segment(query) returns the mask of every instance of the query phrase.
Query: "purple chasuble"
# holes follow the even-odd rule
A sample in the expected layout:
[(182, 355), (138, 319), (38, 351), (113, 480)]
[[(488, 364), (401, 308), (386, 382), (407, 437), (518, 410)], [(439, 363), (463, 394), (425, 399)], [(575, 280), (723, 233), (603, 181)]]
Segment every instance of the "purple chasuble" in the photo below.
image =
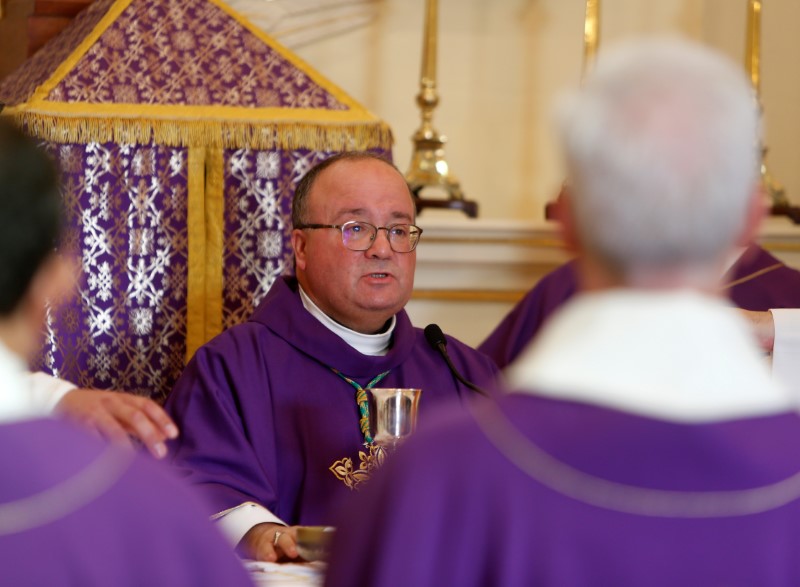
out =
[(548, 318), (565, 302), (575, 294), (578, 288), (576, 268), (576, 261), (570, 261), (544, 276), (506, 316), (484, 342), (477, 349), (492, 358), (501, 369), (513, 361), (534, 337)]
[(0, 585), (73, 586), (240, 586), (251, 585), (249, 576), (224, 539), (210, 523), (197, 497), (166, 469), (131, 452), (103, 444), (63, 422), (54, 419), (29, 421), (0, 425), (0, 467), (4, 473), (0, 487)]
[(740, 258), (728, 272), (723, 280), (723, 287), (734, 304), (743, 309), (755, 311), (783, 308), (800, 308), (800, 272), (787, 266), (761, 247), (754, 245), (747, 249)]
[[(312, 316), (302, 305), (295, 278), (279, 278), (248, 322), (229, 329), (198, 350), (180, 378), (165, 407), (183, 432), (170, 448), (176, 464), (185, 472), (189, 481), (201, 489), (212, 504), (210, 513), (220, 512), (247, 502), (256, 502), (289, 524), (329, 524), (329, 510), (338, 498), (347, 494), (365, 478), (359, 453), (365, 452), (354, 388), (331, 371), (331, 366), (364, 386), (377, 374), (390, 370), (378, 386), (422, 388), (420, 423), (424, 424), (432, 408), (449, 401), (460, 412), (459, 404), (471, 399), (476, 394), (456, 381), (439, 354), (429, 347), (421, 330), (413, 327), (405, 311), (398, 313), (390, 349), (385, 356), (367, 356), (356, 351)], [(452, 338), (447, 347), (455, 365), (467, 379), (483, 386), (494, 380), (497, 370), (490, 359)]]
[[(510, 312), (477, 349), (495, 360), (500, 368), (504, 368), (514, 360), (535, 336), (552, 313), (577, 292), (578, 286), (575, 261), (571, 261), (543, 277), (536, 285)], [(723, 289), (734, 304), (743, 309), (757, 311), (781, 308), (800, 308), (800, 271), (790, 268), (759, 246), (753, 244), (740, 257), (723, 278)]]
[(595, 585), (669, 587), (678, 585), (786, 587), (800, 585), (800, 450), (800, 416), (792, 413), (700, 424), (673, 423), (586, 404), (513, 393), (493, 407), (451, 417), (450, 421), (410, 439), (362, 492), (360, 502), (342, 510), (326, 583), (328, 587), (359, 585), (386, 587), (457, 585), (463, 587), (490, 585), (580, 587)]

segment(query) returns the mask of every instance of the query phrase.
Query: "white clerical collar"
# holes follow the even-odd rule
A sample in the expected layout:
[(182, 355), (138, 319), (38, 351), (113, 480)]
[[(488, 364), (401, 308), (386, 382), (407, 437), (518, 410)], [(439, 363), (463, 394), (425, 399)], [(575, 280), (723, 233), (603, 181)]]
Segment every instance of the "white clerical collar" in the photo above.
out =
[(48, 409), (35, 400), (25, 362), (0, 341), (0, 423), (6, 423), (48, 416)]
[(508, 378), (512, 388), (565, 399), (591, 403), (662, 419), (690, 422), (722, 420), (770, 414), (796, 409), (796, 403), (788, 392), (773, 380), (746, 324), (736, 311), (718, 299), (688, 291), (667, 293), (626, 290), (612, 290), (578, 295), (553, 317), (534, 342), (509, 369)]
[(396, 316), (392, 316), (388, 327), (385, 332), (377, 334), (363, 334), (347, 328), (334, 320), (326, 314), (311, 300), (302, 287), (298, 285), (301, 300), (306, 310), (332, 332), (341, 338), (350, 346), (362, 354), (372, 356), (383, 356), (387, 354), (391, 342), (391, 338), (396, 324)]

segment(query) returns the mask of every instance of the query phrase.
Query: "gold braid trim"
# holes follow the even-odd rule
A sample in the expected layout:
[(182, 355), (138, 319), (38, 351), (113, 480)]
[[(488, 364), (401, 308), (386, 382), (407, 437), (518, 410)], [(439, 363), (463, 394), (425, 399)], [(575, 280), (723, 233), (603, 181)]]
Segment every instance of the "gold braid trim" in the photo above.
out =
[(782, 263), (777, 263), (773, 265), (754, 272), (748, 275), (728, 283), (722, 286), (721, 290), (725, 291), (733, 287), (752, 280), (763, 275), (772, 271), (780, 268), (785, 265)]
[(202, 120), (171, 120), (77, 117), (10, 109), (9, 113), (33, 135), (48, 142), (85, 144), (91, 142), (126, 144), (158, 144), (176, 147), (192, 147), (209, 146), (227, 148), (241, 148), (245, 146), (261, 150), (281, 149), (288, 150), (307, 149), (321, 151), (347, 151), (373, 149), (390, 150), (392, 143), (392, 135), (388, 125), (380, 121), (329, 123), (288, 121), (273, 122)]
[(207, 255), (205, 191), (206, 149), (201, 147), (190, 147), (188, 151), (187, 163), (188, 189), (187, 223), (188, 237), (187, 295), (186, 316), (186, 364), (191, 358), (197, 349), (208, 340), (205, 329), (207, 308), (206, 299), (206, 271)]
[(205, 271), (205, 298), (206, 302), (205, 319), (205, 337), (201, 345), (223, 331), (222, 323), (224, 280), (224, 194), (224, 154), (221, 148), (208, 148), (206, 156), (205, 190), (206, 221), (205, 230), (206, 248)]

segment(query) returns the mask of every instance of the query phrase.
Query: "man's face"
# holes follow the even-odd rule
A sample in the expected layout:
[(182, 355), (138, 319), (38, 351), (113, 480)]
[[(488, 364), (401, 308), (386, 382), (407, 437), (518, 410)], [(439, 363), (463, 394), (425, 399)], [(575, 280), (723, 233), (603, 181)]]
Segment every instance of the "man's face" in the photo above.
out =
[[(379, 230), (370, 248), (364, 252), (346, 249), (338, 229), (295, 229), (292, 234), (298, 280), (311, 299), (328, 315), (350, 329), (366, 333), (376, 333), (389, 318), (404, 307), (411, 295), (417, 253), (397, 253), (391, 249), (385, 230)], [(340, 161), (321, 173), (308, 196), (306, 223), (340, 225), (353, 220), (367, 222), (379, 227), (395, 224), (410, 224), (414, 222), (413, 204), (403, 177), (389, 165), (375, 160)]]

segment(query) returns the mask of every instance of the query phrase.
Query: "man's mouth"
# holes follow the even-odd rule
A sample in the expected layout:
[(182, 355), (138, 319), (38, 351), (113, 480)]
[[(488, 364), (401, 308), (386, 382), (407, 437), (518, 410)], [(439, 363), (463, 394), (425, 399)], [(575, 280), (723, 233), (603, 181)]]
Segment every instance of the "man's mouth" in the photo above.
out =
[(387, 273), (371, 273), (370, 272), (369, 277), (374, 278), (385, 278), (389, 276), (389, 274)]

